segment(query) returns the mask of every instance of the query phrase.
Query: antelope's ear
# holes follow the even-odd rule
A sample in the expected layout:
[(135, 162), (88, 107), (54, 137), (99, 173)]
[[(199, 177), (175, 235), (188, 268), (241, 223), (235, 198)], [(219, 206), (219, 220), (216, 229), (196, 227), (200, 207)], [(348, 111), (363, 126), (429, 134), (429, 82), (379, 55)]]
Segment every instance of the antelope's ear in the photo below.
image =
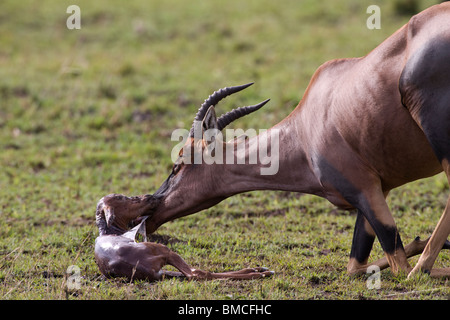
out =
[(217, 119), (214, 106), (210, 106), (205, 115), (202, 122), (202, 129), (204, 135), (204, 132), (210, 129), (218, 129)]
[(214, 106), (210, 106), (204, 117), (204, 118), (202, 122), (202, 133), (203, 143), (209, 148), (215, 148), (216, 138), (216, 137), (219, 132), (217, 120)]

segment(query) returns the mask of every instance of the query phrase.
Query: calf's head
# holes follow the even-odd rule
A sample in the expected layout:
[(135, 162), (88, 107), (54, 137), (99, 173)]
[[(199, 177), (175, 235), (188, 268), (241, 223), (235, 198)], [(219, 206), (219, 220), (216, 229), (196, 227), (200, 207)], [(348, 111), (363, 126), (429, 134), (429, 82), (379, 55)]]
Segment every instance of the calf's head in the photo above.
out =
[(96, 223), (99, 229), (100, 235), (106, 235), (110, 234), (121, 235), (136, 225), (141, 221), (142, 217), (151, 215), (153, 211), (159, 203), (158, 198), (150, 194), (139, 196), (129, 197), (119, 194), (109, 194), (98, 201), (96, 212)]

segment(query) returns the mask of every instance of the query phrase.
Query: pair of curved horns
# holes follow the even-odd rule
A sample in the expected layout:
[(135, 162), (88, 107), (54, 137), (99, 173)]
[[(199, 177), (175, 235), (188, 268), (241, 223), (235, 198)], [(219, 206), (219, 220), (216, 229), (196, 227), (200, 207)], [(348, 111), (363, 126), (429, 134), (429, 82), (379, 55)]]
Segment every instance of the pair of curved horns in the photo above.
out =
[[(236, 93), (240, 91), (245, 89), (254, 83), (249, 83), (243, 85), (230, 87), (226, 87), (216, 91), (207, 98), (201, 106), (198, 111), (196, 115), (190, 132), (190, 136), (193, 137), (195, 124), (201, 122), (210, 106), (215, 106), (220, 101), (231, 94)], [(220, 131), (232, 122), (259, 109), (267, 103), (271, 99), (268, 99), (256, 105), (237, 108), (232, 110), (218, 118), (217, 123)]]

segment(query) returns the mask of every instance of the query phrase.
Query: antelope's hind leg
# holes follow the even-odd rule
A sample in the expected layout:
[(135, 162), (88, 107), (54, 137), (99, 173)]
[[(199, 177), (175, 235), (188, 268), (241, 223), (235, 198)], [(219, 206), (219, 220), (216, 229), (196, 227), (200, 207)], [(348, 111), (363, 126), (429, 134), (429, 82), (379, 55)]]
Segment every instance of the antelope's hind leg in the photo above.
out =
[[(432, 96), (427, 96), (427, 94), (423, 93), (426, 103), (418, 107), (419, 111), (415, 113), (415, 119), (422, 128), (434, 151), (447, 177), (448, 182), (450, 182), (450, 120), (450, 97), (448, 93), (450, 90), (450, 74), (446, 74), (448, 78), (447, 83), (446, 92), (435, 90)], [(433, 272), (432, 268), (434, 263), (450, 232), (450, 198), (449, 196), (445, 209), (424, 250), (418, 262), (409, 275), (411, 275), (420, 271), (436, 276), (446, 276), (450, 275), (450, 269), (437, 270)], [(444, 69), (442, 72), (447, 73)]]
[(410, 276), (420, 271), (431, 274), (432, 276), (441, 277), (446, 277), (450, 276), (450, 268), (432, 270), (433, 265), (441, 249), (446, 247), (447, 242), (447, 238), (450, 233), (450, 196), (445, 209), (424, 250), (418, 262), (409, 275)]
[[(408, 109), (412, 117), (423, 131), (450, 182), (450, 63), (450, 37), (442, 35), (442, 36), (431, 39), (411, 54), (400, 77), (399, 88), (404, 106)], [(450, 232), (450, 198), (436, 227), (417, 264), (410, 274), (420, 272), (430, 272), (437, 256)]]
[[(422, 128), (430, 143), (437, 157), (440, 162), (449, 182), (450, 182), (450, 130), (448, 130), (450, 123), (448, 123), (444, 126), (441, 122), (445, 119), (450, 119), (450, 96), (446, 99), (435, 100), (432, 107), (422, 106), (421, 111), (416, 116), (418, 122)], [(433, 265), (440, 251), (446, 243), (446, 240), (450, 233), (450, 197), (449, 197), (444, 211), (427, 244), (417, 264), (410, 273), (411, 275), (420, 271), (437, 276), (443, 276), (450, 275), (450, 269), (445, 269), (438, 271), (432, 271)], [(450, 89), (450, 78), (449, 80), (449, 91)], [(429, 113), (425, 113), (426, 109)]]

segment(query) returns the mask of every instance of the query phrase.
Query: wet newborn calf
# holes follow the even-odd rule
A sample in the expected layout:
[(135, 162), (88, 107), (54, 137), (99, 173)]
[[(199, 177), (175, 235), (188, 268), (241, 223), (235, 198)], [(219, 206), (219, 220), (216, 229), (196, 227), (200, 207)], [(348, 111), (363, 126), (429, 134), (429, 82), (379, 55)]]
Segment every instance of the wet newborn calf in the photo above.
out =
[[(158, 204), (158, 200), (151, 195), (147, 195), (136, 197), (128, 197), (117, 194), (111, 194), (101, 199), (97, 205), (96, 216), (96, 222), (99, 229), (99, 235), (95, 242), (95, 259), (102, 274), (108, 278), (119, 277), (125, 277), (130, 280), (132, 279), (159, 280), (166, 276), (182, 276), (192, 279), (217, 279), (221, 278), (236, 279), (255, 279), (270, 276), (274, 273), (264, 268), (248, 268), (232, 272), (214, 273), (193, 269), (177, 254), (161, 244), (146, 242), (145, 221), (147, 217)], [(162, 270), (165, 265), (172, 265), (181, 272), (174, 272)], [(145, 242), (136, 242), (135, 238), (137, 233), (141, 234), (144, 238)]]

